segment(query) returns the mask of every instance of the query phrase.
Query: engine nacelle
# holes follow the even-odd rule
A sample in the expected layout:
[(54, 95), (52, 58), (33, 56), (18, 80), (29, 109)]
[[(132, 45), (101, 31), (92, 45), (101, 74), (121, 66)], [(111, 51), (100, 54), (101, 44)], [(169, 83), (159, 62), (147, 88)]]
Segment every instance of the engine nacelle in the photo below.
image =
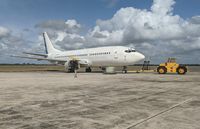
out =
[(70, 60), (70, 61), (65, 63), (64, 66), (65, 66), (65, 70), (70, 71), (68, 72), (73, 72), (75, 69), (79, 69), (80, 67), (79, 61), (75, 60)]
[(78, 60), (80, 61), (76, 60), (71, 60), (69, 61), (64, 64), (65, 68), (65, 70), (70, 71), (74, 71), (75, 69), (79, 69), (81, 67), (89, 67), (93, 64), (89, 61), (87, 60)]
[(68, 71), (68, 70), (70, 66), (69, 67), (69, 62), (66, 62), (64, 65), (66, 71)]
[(89, 61), (84, 59), (79, 61), (81, 67), (89, 67), (93, 64)]

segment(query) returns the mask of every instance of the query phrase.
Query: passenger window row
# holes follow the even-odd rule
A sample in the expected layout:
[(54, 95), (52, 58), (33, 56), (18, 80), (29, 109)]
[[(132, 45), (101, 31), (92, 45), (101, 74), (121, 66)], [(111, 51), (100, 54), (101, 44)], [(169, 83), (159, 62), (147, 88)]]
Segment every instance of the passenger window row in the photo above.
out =
[[(76, 56), (74, 57), (79, 56), (87, 56), (89, 55), (87, 54), (80, 54), (78, 55), (74, 55), (62, 56), (58, 56), (55, 58), (60, 58), (71, 57)], [(107, 55), (111, 53), (109, 52), (103, 52), (99, 53), (93, 53), (89, 54), (91, 56), (103, 55)]]
[(104, 52), (100, 53), (91, 53), (90, 56), (91, 56), (104, 55), (110, 54), (110, 52)]

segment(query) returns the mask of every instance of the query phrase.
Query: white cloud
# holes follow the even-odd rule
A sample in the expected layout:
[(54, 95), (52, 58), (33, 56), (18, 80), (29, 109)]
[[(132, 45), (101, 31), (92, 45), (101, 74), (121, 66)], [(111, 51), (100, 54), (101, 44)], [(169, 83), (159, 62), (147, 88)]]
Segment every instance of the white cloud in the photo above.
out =
[(24, 51), (31, 51), (35, 49), (38, 43), (36, 42), (31, 41), (25, 38), (24, 39), (23, 32), (19, 33), (15, 33), (9, 29), (5, 27), (0, 26), (0, 53), (1, 57), (0, 59), (0, 63), (14, 63), (23, 61), (20, 59), (15, 59), (10, 57), (10, 55), (15, 55), (20, 54)]
[(173, 8), (172, 6), (176, 3), (175, 2), (174, 0), (154, 0), (153, 3), (152, 7), (151, 8), (152, 12), (155, 14), (165, 16), (166, 14), (170, 14), (171, 16)]
[[(66, 50), (75, 49), (82, 48), (83, 46), (84, 41), (85, 43), (85, 37), (81, 36), (77, 34), (64, 33), (62, 34), (58, 34), (61, 36), (58, 36), (56, 44), (59, 48), (63, 50), (63, 49)], [(59, 40), (60, 37), (64, 38), (62, 39), (64, 40)], [(62, 36), (65, 35), (65, 37)]]
[(2, 38), (8, 36), (10, 32), (11, 31), (7, 28), (0, 26), (0, 38)]
[(107, 38), (109, 36), (109, 32), (107, 31), (100, 31), (100, 27), (98, 26), (96, 26), (90, 34), (92, 37), (101, 39), (102, 38)]
[(72, 29), (77, 28), (81, 28), (81, 25), (77, 23), (77, 21), (73, 19), (69, 19), (71, 20), (68, 20), (64, 23), (70, 28), (74, 28)]
[(181, 38), (186, 35), (184, 35), (183, 27), (186, 22), (178, 16), (165, 15), (165, 16), (154, 13), (149, 11), (136, 9), (131, 7), (127, 7), (129, 8), (123, 8), (118, 11), (110, 20), (103, 21), (99, 20), (97, 21), (97, 25), (103, 30), (108, 30), (108, 31), (113, 33), (113, 31), (123, 31), (123, 35), (124, 39), (125, 42), (129, 42), (131, 41), (142, 42), (152, 40), (163, 40)]
[(56, 39), (55, 38), (55, 42), (60, 41), (62, 41), (67, 35), (67, 33), (65, 32), (58, 32), (57, 35), (58, 35)]
[(81, 27), (81, 25), (77, 23), (77, 21), (73, 19), (70, 19), (66, 21), (62, 20), (51, 20), (45, 21), (35, 25), (35, 27), (44, 30), (42, 31), (47, 31), (52, 34), (53, 33), (63, 31), (61, 32), (72, 33), (78, 33), (80, 31)]
[(191, 18), (190, 22), (193, 24), (200, 24), (200, 16), (195, 16)]

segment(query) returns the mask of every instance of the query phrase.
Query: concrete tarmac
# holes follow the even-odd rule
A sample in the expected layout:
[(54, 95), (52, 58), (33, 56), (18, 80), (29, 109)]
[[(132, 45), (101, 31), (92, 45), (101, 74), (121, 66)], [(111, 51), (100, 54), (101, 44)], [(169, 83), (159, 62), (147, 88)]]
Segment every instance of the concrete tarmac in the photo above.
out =
[(74, 74), (70, 73), (54, 72), (12, 72), (8, 73), (0, 73), (0, 129), (200, 129), (200, 72), (192, 72), (185, 75), (170, 74), (162, 75), (155, 73), (142, 73), (106, 75), (99, 73), (78, 73), (78, 78), (74, 78)]

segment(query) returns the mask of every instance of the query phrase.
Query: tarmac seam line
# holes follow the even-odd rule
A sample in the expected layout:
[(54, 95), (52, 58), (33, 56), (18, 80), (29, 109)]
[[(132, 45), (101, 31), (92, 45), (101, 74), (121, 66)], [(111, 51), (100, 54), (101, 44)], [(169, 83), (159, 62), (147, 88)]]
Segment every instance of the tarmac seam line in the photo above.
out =
[(142, 124), (152, 119), (165, 113), (171, 110), (172, 110), (177, 107), (192, 100), (192, 98), (191, 98), (189, 99), (188, 99), (184, 101), (182, 101), (182, 102), (175, 105), (169, 108), (162, 111), (147, 118), (138, 122), (133, 124), (134, 125), (131, 125), (124, 129), (130, 129)]

